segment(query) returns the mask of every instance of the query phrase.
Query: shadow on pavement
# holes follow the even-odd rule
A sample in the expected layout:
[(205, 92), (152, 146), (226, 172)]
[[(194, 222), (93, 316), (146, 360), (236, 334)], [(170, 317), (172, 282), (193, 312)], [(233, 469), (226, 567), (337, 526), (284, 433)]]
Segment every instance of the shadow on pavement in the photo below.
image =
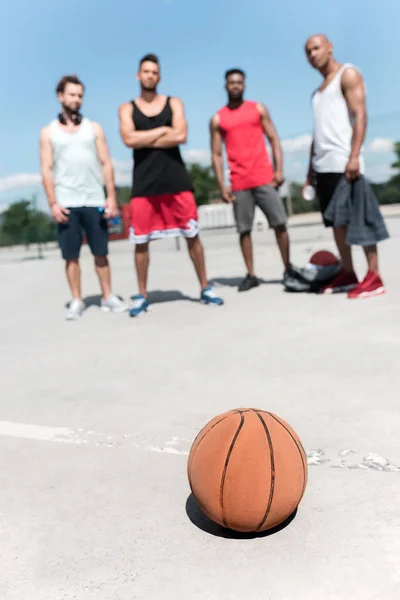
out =
[[(101, 306), (101, 302), (102, 296), (99, 294), (95, 295), (94, 295), (83, 297), (83, 301), (86, 306), (86, 310), (92, 307), (95, 307), (100, 308)], [(65, 308), (69, 308), (70, 302), (72, 301), (68, 300), (65, 304)], [(124, 299), (119, 295), (116, 296), (122, 301), (124, 301)]]
[(17, 261), (15, 262), (20, 262), (37, 261), (46, 260), (44, 259), (48, 258), (43, 255), (36, 255), (34, 256), (23, 257), (15, 260)]
[[(183, 294), (179, 291), (175, 290), (170, 290), (166, 291), (162, 290), (156, 290), (149, 292), (148, 297), (150, 304), (154, 304), (171, 302), (180, 301), (195, 302), (199, 302), (199, 299), (188, 296)], [(134, 299), (133, 295), (130, 299)]]
[[(241, 282), (243, 281), (244, 277), (217, 277), (210, 280), (211, 285), (218, 285), (232, 287), (238, 287)], [(260, 285), (277, 285), (282, 284), (282, 280), (275, 279), (273, 280), (267, 280), (260, 278), (258, 278)]]
[(93, 306), (100, 307), (101, 305), (101, 295), (97, 294), (99, 295), (86, 296), (88, 297), (83, 298), (83, 300), (87, 308), (89, 308)]
[(227, 529), (217, 524), (207, 517), (203, 512), (192, 494), (191, 493), (186, 502), (186, 513), (191, 522), (199, 529), (213, 536), (229, 539), (254, 539), (268, 537), (278, 533), (290, 525), (297, 515), (297, 510), (285, 521), (280, 525), (267, 531), (259, 533), (242, 533)]

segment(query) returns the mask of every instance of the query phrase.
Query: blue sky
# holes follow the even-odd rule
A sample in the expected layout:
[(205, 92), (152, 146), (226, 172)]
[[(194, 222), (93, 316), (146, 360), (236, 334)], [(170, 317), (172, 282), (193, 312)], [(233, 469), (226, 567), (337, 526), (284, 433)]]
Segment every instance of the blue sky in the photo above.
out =
[(37, 190), (42, 206), (44, 199), (38, 179), (38, 137), (41, 127), (51, 120), (58, 110), (54, 87), (61, 75), (71, 72), (77, 72), (87, 86), (84, 114), (103, 125), (115, 163), (117, 182), (128, 182), (130, 154), (119, 139), (117, 112), (119, 105), (137, 94), (135, 75), (139, 57), (148, 52), (158, 53), (162, 63), (162, 79), (160, 92), (181, 97), (185, 103), (189, 127), (189, 139), (185, 150), (187, 158), (208, 162), (208, 119), (224, 102), (223, 73), (228, 67), (239, 66), (247, 71), (247, 98), (263, 102), (268, 106), (284, 145), (286, 174), (290, 178), (302, 180), (307, 158), (307, 146), (311, 129), (310, 95), (319, 82), (319, 75), (308, 66), (303, 49), (306, 38), (315, 31), (327, 34), (333, 42), (337, 59), (343, 62), (352, 62), (360, 68), (366, 80), (370, 120), (367, 141), (367, 162), (370, 177), (377, 180), (387, 178), (391, 161), (390, 140), (400, 139), (400, 64), (399, 45), (400, 3), (396, 0), (337, 0), (327, 3), (316, 0), (248, 0), (244, 3), (225, 0), (148, 0), (144, 3), (133, 0), (70, 0), (67, 4), (48, 0), (14, 0), (3, 5), (0, 26), (0, 68), (2, 75), (0, 126), (2, 141), (0, 148), (0, 204), (5, 204)]

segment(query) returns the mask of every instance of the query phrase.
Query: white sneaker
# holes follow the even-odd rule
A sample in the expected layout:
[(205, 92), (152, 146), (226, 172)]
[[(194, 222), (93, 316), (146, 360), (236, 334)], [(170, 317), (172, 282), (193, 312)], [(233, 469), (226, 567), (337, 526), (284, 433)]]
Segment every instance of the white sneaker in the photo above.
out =
[(105, 312), (109, 312), (120, 313), (128, 311), (128, 306), (123, 303), (117, 296), (113, 295), (106, 300), (103, 298), (101, 301), (101, 310)]
[(82, 315), (86, 307), (86, 306), (83, 301), (82, 301), (78, 299), (73, 299), (70, 304), (68, 310), (66, 318), (68, 320), (75, 320), (79, 319)]

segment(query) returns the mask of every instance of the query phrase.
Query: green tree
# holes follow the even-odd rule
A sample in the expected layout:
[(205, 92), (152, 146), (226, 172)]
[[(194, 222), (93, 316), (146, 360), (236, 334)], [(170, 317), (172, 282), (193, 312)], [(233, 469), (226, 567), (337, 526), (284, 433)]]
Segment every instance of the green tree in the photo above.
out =
[(392, 168), (398, 171), (384, 184), (378, 184), (373, 187), (380, 204), (387, 204), (400, 203), (400, 142), (394, 143), (394, 152), (396, 156), (396, 161), (392, 164)]
[(392, 168), (400, 171), (400, 142), (396, 142), (394, 145), (394, 152), (396, 155), (397, 160), (392, 164)]
[(0, 228), (0, 243), (2, 246), (9, 245), (39, 243), (44, 243), (56, 240), (56, 226), (51, 220), (50, 216), (40, 211), (32, 211), (31, 201), (23, 200), (12, 204), (3, 212)]
[(3, 236), (13, 244), (24, 243), (24, 235), (30, 223), (32, 215), (30, 201), (23, 200), (12, 204), (5, 210), (2, 216), (1, 230), (2, 238)]
[(202, 166), (196, 163), (191, 163), (186, 166), (193, 185), (195, 198), (198, 205), (207, 204), (209, 201), (210, 192), (215, 192), (218, 188), (217, 180), (210, 166)]
[(131, 199), (131, 187), (116, 187), (116, 190), (117, 202), (119, 206), (124, 205), (129, 203)]
[(48, 215), (40, 211), (32, 213), (30, 222), (25, 232), (26, 244), (35, 243), (44, 243), (54, 241), (57, 237), (55, 224)]

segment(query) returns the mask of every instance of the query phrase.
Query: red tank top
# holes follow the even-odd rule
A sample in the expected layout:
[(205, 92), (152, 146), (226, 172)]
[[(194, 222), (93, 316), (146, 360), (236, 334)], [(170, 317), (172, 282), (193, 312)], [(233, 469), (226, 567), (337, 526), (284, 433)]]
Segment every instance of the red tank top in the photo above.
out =
[(218, 111), (219, 119), (219, 128), (225, 144), (230, 172), (232, 191), (238, 191), (269, 184), (273, 181), (274, 171), (265, 142), (260, 113), (256, 102), (246, 101), (237, 109), (231, 109), (226, 106)]

